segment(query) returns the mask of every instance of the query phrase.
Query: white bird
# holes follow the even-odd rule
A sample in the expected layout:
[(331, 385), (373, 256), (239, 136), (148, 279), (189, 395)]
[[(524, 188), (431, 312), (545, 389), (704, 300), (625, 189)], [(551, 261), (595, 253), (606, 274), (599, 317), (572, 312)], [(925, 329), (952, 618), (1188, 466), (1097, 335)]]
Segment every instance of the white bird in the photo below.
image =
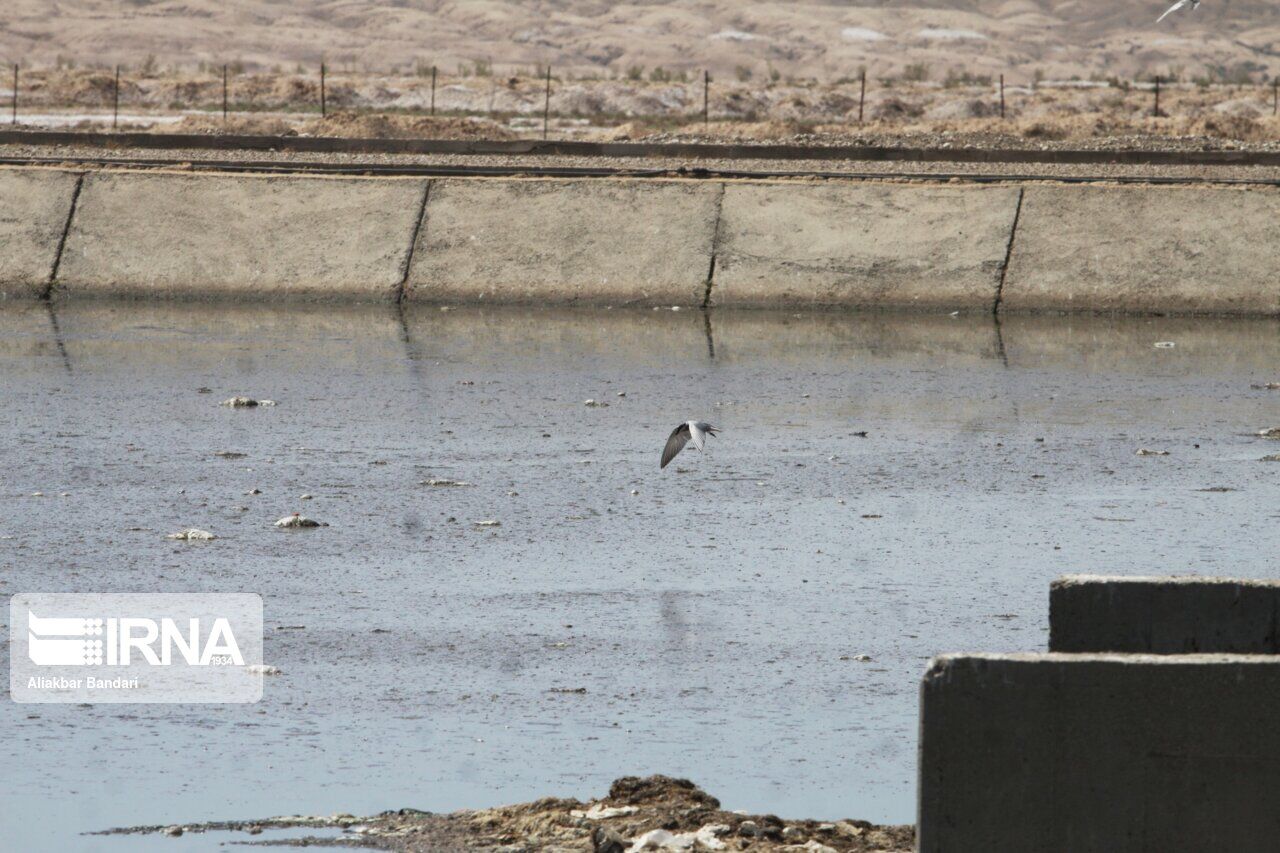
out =
[(704, 448), (706, 436), (717, 436), (717, 428), (705, 422), (697, 421), (688, 421), (675, 428), (668, 439), (662, 454), (660, 468), (664, 468), (678, 455), (688, 442), (692, 440), (695, 447), (701, 452)]
[(1156, 20), (1158, 24), (1166, 17), (1172, 13), (1188, 6), (1193, 10), (1199, 7), (1201, 0), (1179, 0), (1170, 7)]

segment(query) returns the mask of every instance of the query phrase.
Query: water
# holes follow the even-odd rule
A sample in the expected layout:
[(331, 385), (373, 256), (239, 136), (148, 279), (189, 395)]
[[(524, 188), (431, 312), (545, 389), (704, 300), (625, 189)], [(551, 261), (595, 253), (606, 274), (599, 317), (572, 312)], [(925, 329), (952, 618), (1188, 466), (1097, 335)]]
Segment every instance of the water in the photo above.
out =
[[(121, 850), (121, 841), (77, 834), (113, 826), (415, 807), (438, 811), (557, 796), (596, 797), (619, 775), (661, 772), (691, 777), (731, 808), (817, 818), (913, 819), (917, 684), (929, 657), (942, 651), (1043, 649), (1049, 580), (1068, 571), (1277, 576), (1280, 464), (1258, 461), (1280, 446), (1249, 434), (1280, 423), (1280, 393), (1249, 388), (1280, 377), (1280, 325), (1264, 322), (1156, 319), (1122, 320), (766, 313), (488, 310), (172, 305), (75, 302), (0, 308), (0, 592), (256, 591), (266, 600), (266, 661), (282, 668), (255, 706), (0, 705), (5, 776), (0, 781), (0, 847), (25, 850)], [(656, 464), (669, 430), (694, 416), (724, 429), (702, 456), (689, 449), (664, 472)], [(316, 531), (277, 531), (271, 522), (296, 510), (332, 524)], [(276, 408), (234, 411), (217, 405), (236, 393), (278, 400)], [(214, 543), (169, 543), (163, 536), (191, 525), (215, 532)], [(429, 478), (465, 480), (473, 487), (420, 486)], [(179, 838), (187, 850), (227, 838)], [(1170, 457), (1136, 457), (1139, 447), (1170, 450)]]

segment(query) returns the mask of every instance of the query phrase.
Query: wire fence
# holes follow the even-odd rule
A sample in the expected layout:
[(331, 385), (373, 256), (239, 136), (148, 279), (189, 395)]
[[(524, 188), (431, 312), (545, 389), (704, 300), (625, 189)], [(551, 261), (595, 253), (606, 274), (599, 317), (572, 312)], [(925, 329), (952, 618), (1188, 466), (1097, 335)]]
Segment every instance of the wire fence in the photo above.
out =
[[(317, 112), (326, 119), (335, 104), (346, 111), (380, 111), (386, 107), (357, 106), (349, 84), (336, 100), (331, 90), (332, 71), (324, 61), (310, 75), (300, 68), (298, 73), (248, 74), (238, 64), (226, 63), (208, 68), (210, 80), (177, 82), (167, 110), (220, 113), (224, 125), (235, 115), (258, 113), (267, 109), (292, 113)], [(1058, 88), (1111, 88), (1125, 93), (1149, 91), (1151, 95), (1150, 117), (1169, 117), (1167, 94), (1171, 88), (1206, 90), (1210, 86), (1202, 81), (1190, 84), (1155, 75), (1137, 80), (1035, 82), (1018, 87), (1019, 92)], [(476, 63), (468, 77), (490, 77), (493, 88), (487, 109), (471, 103), (437, 111), (442, 76), (437, 66), (421, 66), (413, 76), (429, 80), (429, 98), (418, 108), (394, 108), (399, 112), (435, 116), (439, 113), (491, 117), (529, 111), (495, 109), (498, 74), (491, 63)], [(712, 97), (717, 82), (708, 69), (691, 80), (682, 72), (678, 81), (686, 92), (702, 102), (698, 111), (694, 101), (635, 118), (700, 119), (705, 126), (714, 120), (743, 118), (742, 111), (727, 105), (720, 115), (712, 115)], [(543, 139), (549, 136), (552, 116), (581, 116), (580, 106), (567, 111), (554, 110), (558, 84), (564, 84), (549, 65), (536, 70), (536, 80), (542, 87), (540, 111)], [(235, 82), (272, 76), (300, 83), (282, 97), (266, 98), (271, 106), (264, 109), (258, 96), (237, 100), (233, 97)], [(122, 77), (123, 67), (117, 64), (111, 71), (105, 95), (111, 109), (111, 128), (120, 127), (122, 103), (130, 106), (129, 93), (122, 85), (123, 78), (133, 90), (142, 91), (137, 81), (155, 79), (154, 73), (137, 74), (132, 82)], [(956, 86), (975, 83), (979, 89), (991, 88), (991, 114), (1008, 119), (1008, 103), (1005, 74), (996, 79), (959, 77)], [(833, 86), (856, 90), (856, 123), (866, 123), (869, 88), (868, 72), (862, 68), (856, 76), (838, 79)], [(9, 108), (10, 124), (19, 125), (25, 104), (22, 67), (14, 63)], [(1233, 90), (1250, 89), (1267, 94), (1272, 117), (1280, 114), (1280, 77), (1263, 84), (1238, 83), (1224, 84)], [(604, 82), (620, 85), (670, 83), (676, 78), (656, 79), (635, 75)], [(220, 82), (220, 103), (212, 104), (202, 94), (210, 81)], [(903, 81), (923, 83), (907, 74), (900, 79), (881, 80), (882, 91), (896, 91)], [(338, 74), (347, 80), (379, 79), (388, 75), (347, 71)], [(509, 79), (513, 83), (535, 79), (526, 66), (518, 66)], [(618, 120), (619, 114), (600, 107), (594, 117)], [(735, 88), (740, 89), (751, 79), (739, 72)], [(763, 84), (763, 89), (778, 86), (781, 82), (773, 76)], [(133, 105), (155, 108), (154, 100), (135, 101)], [(940, 88), (950, 89), (954, 82), (949, 78)], [(845, 117), (851, 119), (854, 112), (851, 106)], [(1164, 107), (1161, 102), (1162, 92), (1167, 95)]]

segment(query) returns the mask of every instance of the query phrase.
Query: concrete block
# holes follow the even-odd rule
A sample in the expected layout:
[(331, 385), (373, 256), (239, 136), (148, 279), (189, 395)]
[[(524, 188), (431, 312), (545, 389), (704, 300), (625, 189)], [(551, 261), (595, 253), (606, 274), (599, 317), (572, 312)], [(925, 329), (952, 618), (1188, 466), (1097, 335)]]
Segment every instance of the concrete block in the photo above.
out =
[(1117, 652), (1163, 654), (1212, 653), (1243, 654), (1280, 654), (1280, 581), (1182, 577), (1105, 577), (1084, 575), (1063, 577), (1052, 584), (1050, 595), (1050, 652)]
[(1125, 187), (1027, 187), (1001, 303), (1002, 310), (1259, 314), (1280, 314), (1280, 285), (1276, 276), (1275, 223), (1280, 216), (1280, 192), (1273, 190)]
[(140, 296), (386, 299), (398, 297), (427, 182), (420, 180), (115, 173), (92, 173), (85, 180), (59, 272), (57, 287), (72, 294)]
[(705, 298), (720, 186), (687, 182), (569, 180), (565, 181), (472, 180), (444, 180), (433, 185), (425, 224), (420, 235), (407, 295), (414, 299), (452, 301), (627, 304), (701, 306)]
[(729, 184), (725, 192), (712, 296), (714, 305), (885, 307), (993, 310), (1015, 215), (1019, 190), (1015, 187), (958, 187), (868, 183), (776, 184)]
[(39, 298), (47, 289), (71, 207), (78, 174), (47, 170), (0, 170), (0, 296)]
[(1273, 722), (1280, 698), (1280, 659), (1260, 656), (1047, 655), (945, 656), (934, 660), (922, 684), (918, 853), (1203, 853), (1207, 850), (1258, 853), (1276, 851), (1280, 832), (1280, 728)]

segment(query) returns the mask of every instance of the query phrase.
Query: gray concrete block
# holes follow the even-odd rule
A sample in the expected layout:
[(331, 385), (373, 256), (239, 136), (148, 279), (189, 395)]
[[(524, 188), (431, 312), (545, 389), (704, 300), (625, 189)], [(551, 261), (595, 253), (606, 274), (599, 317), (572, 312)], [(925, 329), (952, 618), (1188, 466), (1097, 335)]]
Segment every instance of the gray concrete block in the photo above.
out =
[(57, 287), (70, 293), (96, 295), (278, 298), (289, 297), (387, 300), (398, 296), (427, 184), (422, 180), (113, 173), (95, 173), (86, 177), (63, 256)]
[(1280, 193), (1273, 190), (1125, 187), (1027, 187), (1001, 303), (1002, 310), (1264, 314), (1280, 314), (1280, 282), (1276, 275), (1275, 223), (1280, 217)]
[(1119, 652), (1165, 654), (1208, 653), (1247, 654), (1280, 654), (1280, 581), (1182, 577), (1108, 577), (1080, 575), (1061, 578), (1052, 584), (1050, 595), (1050, 652)]
[(1280, 728), (1273, 722), (1280, 703), (1280, 659), (1260, 656), (1149, 656), (1048, 654), (947, 656), (934, 660), (921, 686), (919, 853), (1206, 853), (1271, 853), (1280, 843)]
[(728, 184), (724, 198), (712, 299), (714, 305), (884, 307), (993, 310), (1017, 207), (1017, 187), (959, 187), (869, 183), (837, 183), (823, 184), (776, 183), (772, 184)]
[(570, 180), (566, 181), (472, 180), (442, 180), (433, 186), (407, 292), (408, 298), (438, 301), (559, 303), (582, 302), (616, 305), (700, 306), (704, 304), (720, 185), (684, 182)]
[(0, 296), (36, 298), (43, 295), (48, 286), (71, 207), (78, 174), (48, 170), (0, 170)]

